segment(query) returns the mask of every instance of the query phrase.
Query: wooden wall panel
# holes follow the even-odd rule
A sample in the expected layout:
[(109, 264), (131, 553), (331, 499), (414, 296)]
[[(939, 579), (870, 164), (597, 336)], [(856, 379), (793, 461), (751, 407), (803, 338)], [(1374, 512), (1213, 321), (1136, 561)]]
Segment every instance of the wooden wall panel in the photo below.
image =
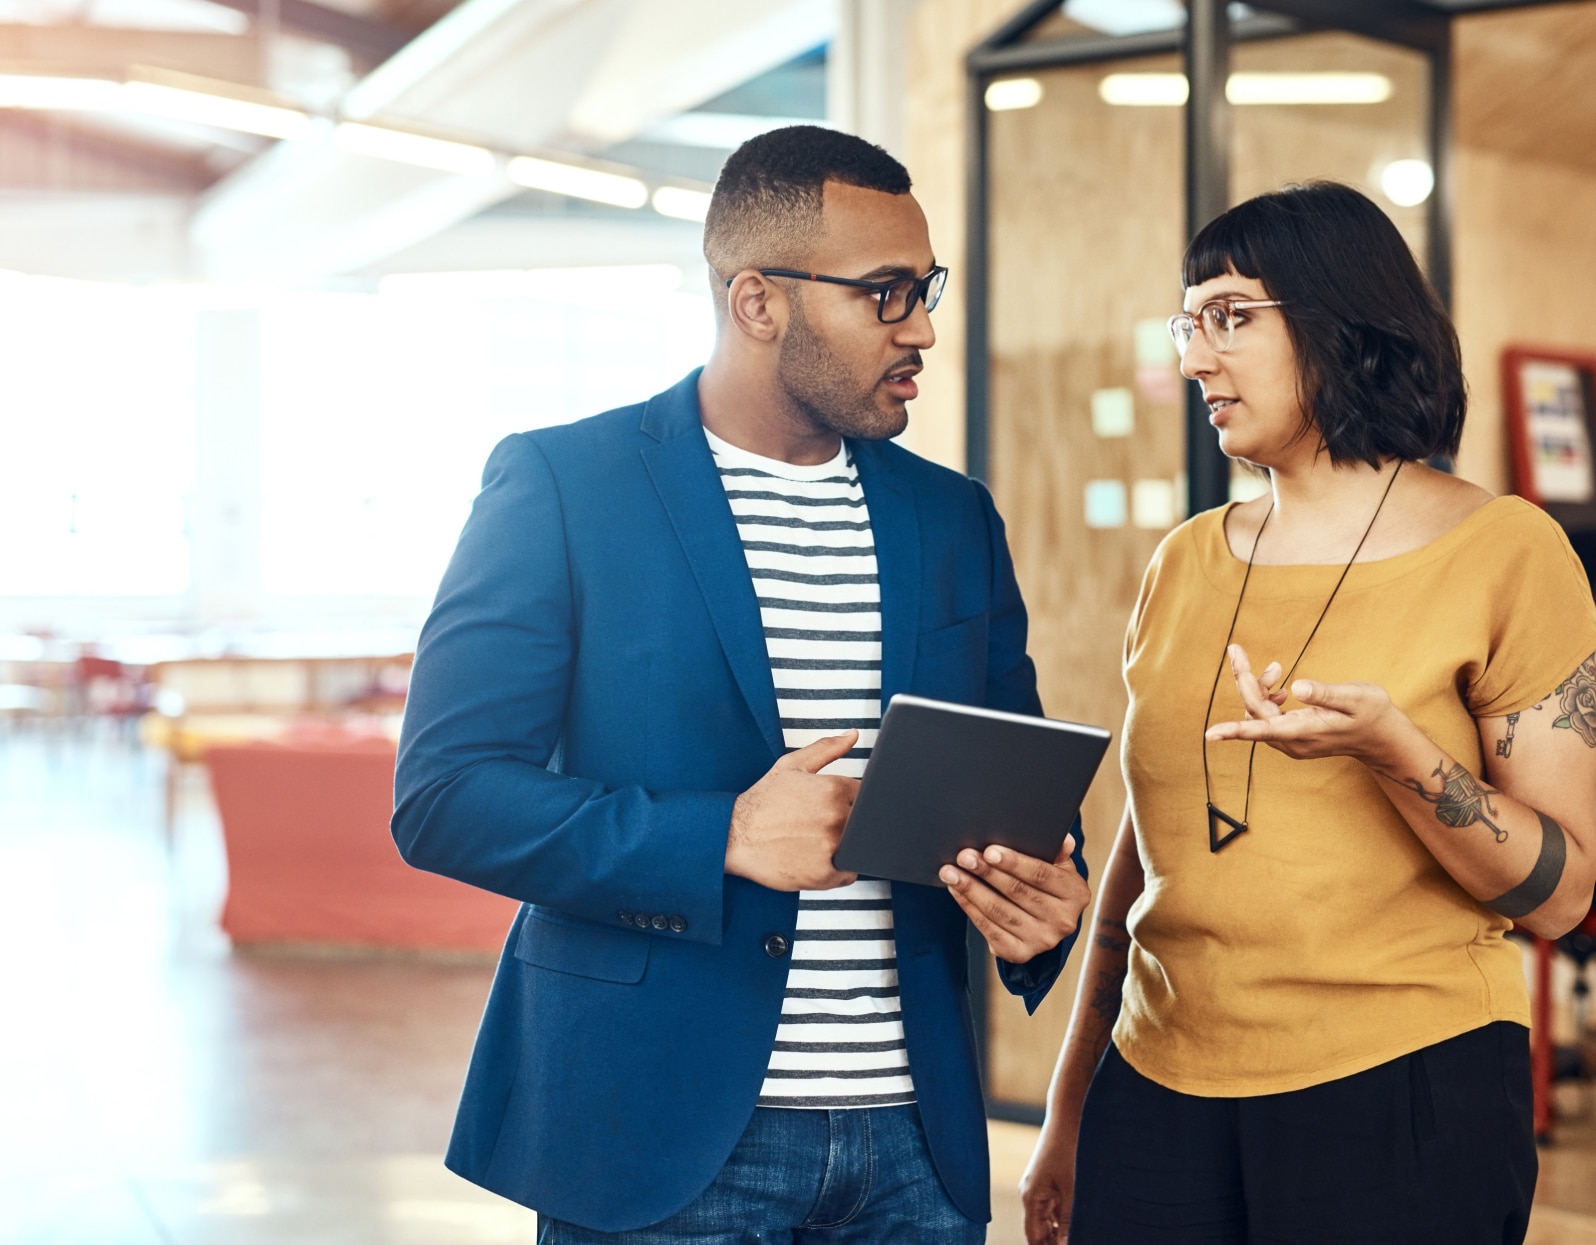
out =
[[(1045, 96), (1036, 108), (992, 115), (992, 261), (993, 265), (992, 486), (1005, 519), (1032, 622), (1030, 650), (1037, 663), (1043, 702), (1049, 714), (1109, 726), (1117, 740), (1083, 809), (1089, 867), (1099, 875), (1124, 807), (1117, 741), (1126, 706), (1119, 665), (1126, 623), (1148, 559), (1167, 528), (1087, 528), (1083, 500), (1087, 481), (1164, 480), (1175, 493), (1183, 466), (1182, 382), (1160, 322), (1180, 307), (1178, 260), (1182, 239), (1182, 122), (1179, 110), (1110, 108), (1096, 94), (1105, 69), (1095, 66), (1040, 74)], [(998, 995), (992, 1016), (991, 1092), (1004, 1099), (1040, 1102), (1065, 1029), (1080, 958), (1076, 955), (1046, 1006), (1029, 1019), (1017, 1001)], [(1092, 394), (1107, 389), (1131, 390), (1135, 423), (1130, 436), (1102, 437), (1092, 430)], [(1161, 360), (1138, 383), (1137, 323)], [(1179, 68), (1169, 56), (1114, 66), (1158, 73)]]

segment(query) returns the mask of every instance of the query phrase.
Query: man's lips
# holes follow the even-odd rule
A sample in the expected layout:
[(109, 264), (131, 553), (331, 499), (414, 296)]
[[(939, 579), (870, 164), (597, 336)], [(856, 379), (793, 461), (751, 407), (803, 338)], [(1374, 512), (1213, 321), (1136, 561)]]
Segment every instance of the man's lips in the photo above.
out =
[(921, 365), (909, 364), (892, 370), (885, 374), (882, 383), (893, 396), (901, 400), (911, 400), (918, 395), (918, 387), (913, 378), (922, 370)]

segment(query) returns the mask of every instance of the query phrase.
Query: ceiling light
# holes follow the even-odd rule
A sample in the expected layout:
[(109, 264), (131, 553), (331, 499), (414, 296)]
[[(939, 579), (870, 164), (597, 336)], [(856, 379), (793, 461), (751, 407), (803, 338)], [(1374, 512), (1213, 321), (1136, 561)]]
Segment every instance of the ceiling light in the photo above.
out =
[(19, 75), (0, 75), (0, 108), (51, 110), (102, 110), (115, 108), (121, 100), (122, 83), (102, 79)]
[[(1363, 72), (1286, 73), (1237, 73), (1228, 78), (1226, 93), (1229, 101), (1236, 105), (1356, 105), (1381, 103), (1390, 98), (1393, 88), (1390, 79), (1383, 74)], [(1123, 73), (1106, 75), (1099, 84), (1099, 97), (1111, 105), (1134, 106), (1180, 106), (1187, 102), (1188, 86), (1183, 73)]]
[(510, 159), (506, 173), (515, 182), (526, 187), (632, 209), (639, 208), (648, 202), (648, 189), (640, 179), (570, 164), (524, 156)]
[(1380, 172), (1379, 179), (1382, 191), (1396, 205), (1406, 207), (1415, 206), (1427, 200), (1434, 188), (1434, 171), (1428, 162), (1417, 159), (1405, 159), (1391, 162)]
[(706, 218), (711, 198), (710, 193), (671, 186), (662, 186), (655, 191), (652, 197), (652, 204), (655, 210), (665, 216), (696, 222), (703, 222)]
[(1106, 103), (1119, 106), (1181, 106), (1187, 101), (1188, 85), (1184, 75), (1176, 73), (1116, 73), (1105, 76), (1099, 84), (1099, 96)]
[(495, 154), (485, 147), (435, 138), (397, 129), (345, 121), (334, 130), (335, 141), (340, 148), (351, 153), (467, 176), (485, 176), (493, 173), (496, 166)]
[(123, 88), (123, 105), (132, 111), (278, 139), (306, 138), (314, 124), (310, 116), (302, 111), (275, 104), (262, 103), (226, 95), (144, 81), (132, 81)]
[(994, 81), (987, 88), (984, 96), (986, 107), (993, 111), (1021, 110), (1033, 107), (1041, 101), (1044, 92), (1041, 82), (1034, 78), (1011, 78)]
[(1227, 96), (1231, 103), (1241, 105), (1326, 105), (1377, 104), (1390, 99), (1393, 90), (1391, 80), (1383, 74), (1366, 72), (1239, 73), (1231, 74), (1227, 84)]

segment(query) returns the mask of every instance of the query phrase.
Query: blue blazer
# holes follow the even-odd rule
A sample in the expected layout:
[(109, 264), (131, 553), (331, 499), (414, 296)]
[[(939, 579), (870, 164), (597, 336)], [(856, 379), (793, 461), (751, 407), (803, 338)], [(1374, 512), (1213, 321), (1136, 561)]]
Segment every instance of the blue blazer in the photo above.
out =
[[(768, 934), (794, 935), (798, 897), (722, 873), (732, 803), (785, 752), (759, 611), (732, 515), (700, 424), (696, 372), (652, 400), (573, 424), (512, 436), (498, 444), (419, 643), (398, 759), (393, 836), (410, 864), (521, 900), (487, 1004), (446, 1161), (461, 1176), (555, 1218), (610, 1232), (653, 1224), (688, 1204), (717, 1174), (752, 1115), (776, 1031), (789, 961), (765, 953)], [(885, 442), (852, 442), (877, 541), (883, 624), (883, 703), (897, 691), (1039, 714), (1023, 609), (999, 518), (983, 486)], [(966, 1216), (989, 1219), (986, 1134), (967, 984), (966, 918), (942, 889), (893, 884), (893, 907), (907, 1052), (930, 1149), (947, 1190)], [(1070, 943), (1023, 966), (999, 965), (1006, 984), (1034, 1009), (1057, 975)]]

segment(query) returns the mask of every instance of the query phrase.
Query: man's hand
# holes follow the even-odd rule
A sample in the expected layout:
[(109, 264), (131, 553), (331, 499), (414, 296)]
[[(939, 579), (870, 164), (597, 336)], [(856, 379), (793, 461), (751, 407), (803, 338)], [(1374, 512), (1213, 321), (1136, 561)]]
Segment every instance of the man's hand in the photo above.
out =
[(1066, 837), (1055, 860), (1051, 863), (994, 845), (979, 854), (970, 848), (960, 852), (955, 865), (943, 865), (939, 875), (995, 955), (1017, 965), (1055, 947), (1077, 929), (1080, 916), (1090, 899), (1090, 890), (1070, 860), (1076, 844), (1073, 835)]
[(856, 730), (822, 739), (782, 757), (755, 785), (738, 797), (732, 812), (724, 871), (779, 891), (832, 889), (855, 881), (857, 875), (836, 870), (831, 861), (860, 785), (855, 779), (818, 774), (820, 769), (850, 752), (859, 738)]

